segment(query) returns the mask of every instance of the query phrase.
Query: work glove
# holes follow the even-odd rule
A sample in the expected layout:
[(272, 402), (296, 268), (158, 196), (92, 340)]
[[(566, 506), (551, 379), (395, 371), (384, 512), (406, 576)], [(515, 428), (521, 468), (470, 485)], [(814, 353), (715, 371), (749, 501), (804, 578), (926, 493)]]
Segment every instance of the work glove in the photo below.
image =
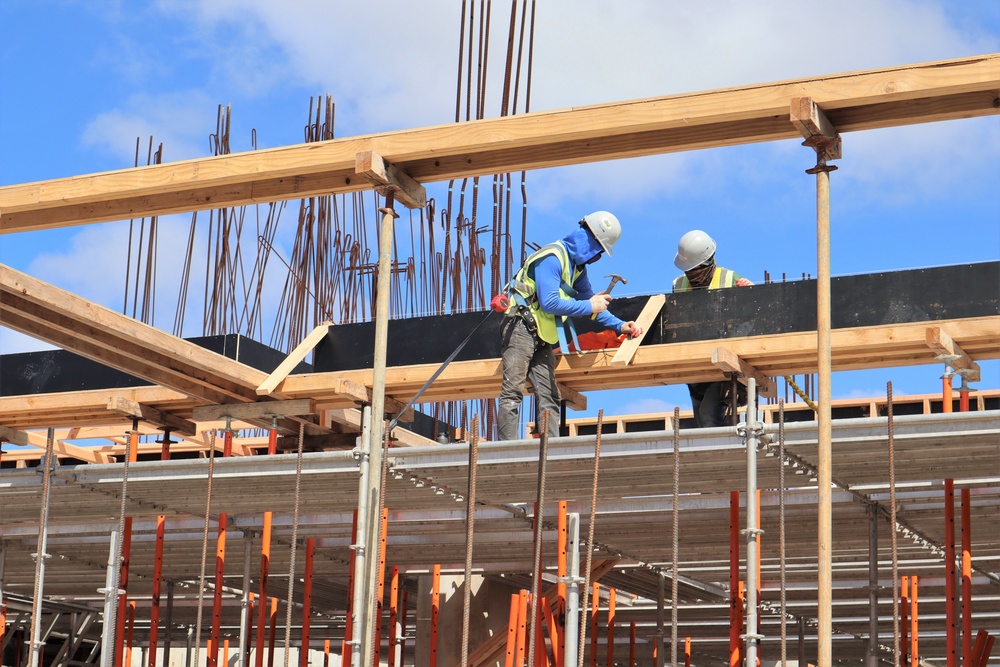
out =
[(639, 337), (643, 332), (643, 328), (633, 321), (625, 322), (621, 327), (621, 333), (627, 335), (630, 339)]
[(591, 296), (589, 300), (591, 305), (593, 315), (601, 313), (607, 310), (609, 304), (612, 298), (610, 295), (602, 293)]

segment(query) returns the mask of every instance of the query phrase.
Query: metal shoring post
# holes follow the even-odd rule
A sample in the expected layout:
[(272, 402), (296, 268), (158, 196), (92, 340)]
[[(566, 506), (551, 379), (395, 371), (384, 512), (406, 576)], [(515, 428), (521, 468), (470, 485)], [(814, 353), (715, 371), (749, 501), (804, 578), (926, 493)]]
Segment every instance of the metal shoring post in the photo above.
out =
[[(244, 665), (248, 654), (249, 636), (248, 637), (249, 605), (250, 569), (252, 557), (252, 533), (248, 530), (244, 530), (244, 568), (242, 584), (242, 592), (240, 609), (239, 644), (236, 665)], [(149, 667), (156, 667), (152, 663)]]
[(541, 588), (542, 566), (541, 562), (545, 492), (545, 483), (547, 463), (548, 437), (548, 426), (551, 416), (548, 411), (543, 411), (541, 415), (540, 424), (541, 429), (539, 433), (540, 439), (538, 476), (534, 523), (534, 560), (532, 572), (531, 601), (528, 629), (529, 633), (529, 639), (527, 661), (528, 667), (533, 667), (534, 663), (536, 643), (545, 639), (536, 636), (538, 632), (539, 609), (543, 603)]
[(878, 516), (879, 512), (877, 504), (872, 503), (866, 507), (869, 515), (869, 638), (866, 662), (866, 667), (878, 667), (878, 653), (879, 649), (878, 632), (879, 619), (878, 614)]
[(818, 368), (818, 409), (817, 414), (818, 436), (818, 544), (818, 588), (817, 667), (831, 667), (832, 660), (832, 427), (830, 402), (832, 390), (830, 222), (830, 189), (829, 172), (838, 168), (826, 163), (831, 142), (823, 136), (817, 136), (805, 142), (816, 150), (818, 164), (806, 172), (816, 175), (817, 229), (817, 340)]
[[(369, 554), (378, 554), (380, 538), (381, 515), (371, 509), (380, 507), (381, 477), (385, 423), (385, 395), (387, 355), (387, 337), (394, 219), (398, 216), (394, 211), (394, 195), (390, 190), (385, 199), (385, 206), (379, 209), (382, 215), (379, 237), (379, 251), (376, 292), (372, 400), (370, 422), (370, 439), (369, 464), (378, 474), (368, 476), (365, 492), (368, 497), (367, 509), (363, 517), (359, 511), (359, 529), (363, 522), (366, 528), (364, 543)], [(364, 612), (363, 623), (354, 625), (360, 636), (365, 661), (356, 663), (357, 667), (372, 667), (375, 651), (373, 643), (375, 614), (368, 611), (375, 609), (375, 597), (377, 590), (378, 558), (365, 559), (364, 567), (357, 569), (363, 575), (355, 580), (362, 585), (361, 591), (364, 597), (355, 597), (355, 604)]]
[(474, 531), (476, 492), (476, 473), (479, 433), (479, 416), (475, 415), (472, 420), (472, 431), (469, 446), (468, 490), (466, 496), (466, 553), (464, 575), (462, 639), (461, 654), (461, 663), (462, 667), (468, 666), (472, 572), (473, 543)]
[(119, 543), (117, 530), (112, 530), (110, 536), (110, 545), (105, 587), (97, 591), (103, 593), (105, 598), (101, 646), (102, 644), (101, 661), (101, 667), (110, 667), (114, 653), (110, 649), (114, 636), (114, 615), (117, 604), (118, 592), (115, 588), (115, 572), (118, 566), (118, 553)]
[(746, 665), (756, 665), (758, 641), (764, 637), (758, 633), (757, 567), (757, 536), (762, 533), (757, 524), (757, 512), (751, 505), (757, 497), (757, 449), (759, 442), (759, 437), (763, 432), (763, 424), (757, 422), (756, 403), (756, 379), (751, 377), (747, 383), (748, 393), (746, 413), (746, 423), (738, 426), (738, 432), (745, 440), (747, 463), (747, 527), (744, 533), (746, 541), (746, 632), (744, 636)]
[(580, 576), (580, 537), (579, 533), (580, 521), (580, 513), (568, 513), (568, 536), (569, 570), (566, 580), (567, 602), (565, 625), (565, 645), (563, 667), (577, 667), (578, 654), (580, 650), (579, 621), (580, 608), (579, 599), (580, 584), (584, 581)]
[(32, 623), (30, 649), (31, 653), (30, 667), (40, 667), (41, 649), (44, 644), (44, 638), (40, 637), (41, 605), (44, 585), (45, 561), (50, 555), (46, 552), (47, 546), (48, 519), (51, 490), (51, 472), (54, 460), (53, 452), (54, 446), (54, 427), (49, 427), (47, 431), (46, 453), (44, 458), (43, 483), (43, 496), (40, 520), (40, 527), (37, 545), (35, 579), (35, 590), (32, 605)]
[(357, 530), (355, 543), (349, 547), (355, 552), (355, 571), (353, 597), (354, 603), (351, 610), (352, 623), (355, 633), (350, 642), (350, 665), (361, 666), (361, 658), (364, 629), (367, 618), (365, 607), (365, 578), (361, 573), (365, 572), (365, 546), (368, 522), (369, 504), (369, 484), (370, 454), (372, 447), (372, 406), (364, 406), (362, 416), (362, 430), (359, 448), (355, 454), (359, 461), (359, 489)]

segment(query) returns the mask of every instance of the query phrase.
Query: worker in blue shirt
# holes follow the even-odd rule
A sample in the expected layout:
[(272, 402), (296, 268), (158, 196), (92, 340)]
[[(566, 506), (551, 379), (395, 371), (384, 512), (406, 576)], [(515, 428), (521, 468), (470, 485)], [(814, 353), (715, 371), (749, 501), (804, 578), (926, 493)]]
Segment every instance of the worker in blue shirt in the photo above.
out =
[(637, 337), (643, 331), (634, 321), (624, 322), (607, 310), (612, 296), (602, 293), (595, 294), (587, 274), (587, 266), (611, 251), (621, 234), (621, 225), (614, 215), (605, 211), (597, 211), (584, 217), (575, 230), (561, 240), (544, 246), (528, 257), (508, 287), (510, 303), (501, 326), (501, 345), (503, 380), (499, 399), (498, 436), (500, 440), (518, 439), (520, 408), (526, 388), (526, 380), (530, 379), (536, 399), (535, 423), (540, 428), (542, 412), (548, 412), (548, 436), (559, 436), (560, 395), (555, 376), (554, 345), (560, 344), (562, 333), (572, 325), (571, 317), (594, 316), (597, 322), (619, 334)]

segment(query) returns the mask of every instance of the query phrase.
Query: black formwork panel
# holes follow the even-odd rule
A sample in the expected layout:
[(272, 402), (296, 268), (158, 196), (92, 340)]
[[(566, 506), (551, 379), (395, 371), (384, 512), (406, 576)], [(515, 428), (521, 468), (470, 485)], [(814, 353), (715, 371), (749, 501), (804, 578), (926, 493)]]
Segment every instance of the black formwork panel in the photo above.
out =
[[(838, 277), (831, 280), (831, 326), (835, 329), (876, 326), (1000, 315), (1000, 261), (989, 262)], [(653, 345), (810, 331), (816, 330), (816, 280), (802, 280), (726, 289), (667, 294), (664, 305), (641, 344)], [(467, 313), (392, 320), (388, 323), (387, 365), (404, 366), (443, 362), (464, 340), (468, 340), (456, 360), (497, 359), (500, 355), (499, 328), (503, 315), (483, 311)], [(314, 362), (316, 372), (373, 368), (374, 362), (374, 326), (373, 322), (333, 326), (315, 349)], [(635, 320), (649, 299), (648, 295), (614, 299), (609, 309), (622, 320)], [(588, 318), (575, 318), (577, 332), (599, 331), (601, 327)]]

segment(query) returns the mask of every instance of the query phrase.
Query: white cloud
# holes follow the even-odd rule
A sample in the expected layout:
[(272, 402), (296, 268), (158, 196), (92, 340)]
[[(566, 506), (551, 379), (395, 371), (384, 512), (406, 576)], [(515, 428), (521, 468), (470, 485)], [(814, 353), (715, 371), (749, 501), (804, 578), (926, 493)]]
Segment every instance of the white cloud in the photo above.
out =
[(145, 165), (149, 163), (151, 138), (154, 153), (162, 143), (164, 147), (163, 163), (198, 157), (208, 154), (208, 134), (216, 128), (216, 105), (198, 90), (156, 95), (137, 94), (130, 97), (121, 108), (112, 109), (97, 116), (88, 123), (80, 141), (86, 146), (92, 147), (115, 157), (125, 165)]

